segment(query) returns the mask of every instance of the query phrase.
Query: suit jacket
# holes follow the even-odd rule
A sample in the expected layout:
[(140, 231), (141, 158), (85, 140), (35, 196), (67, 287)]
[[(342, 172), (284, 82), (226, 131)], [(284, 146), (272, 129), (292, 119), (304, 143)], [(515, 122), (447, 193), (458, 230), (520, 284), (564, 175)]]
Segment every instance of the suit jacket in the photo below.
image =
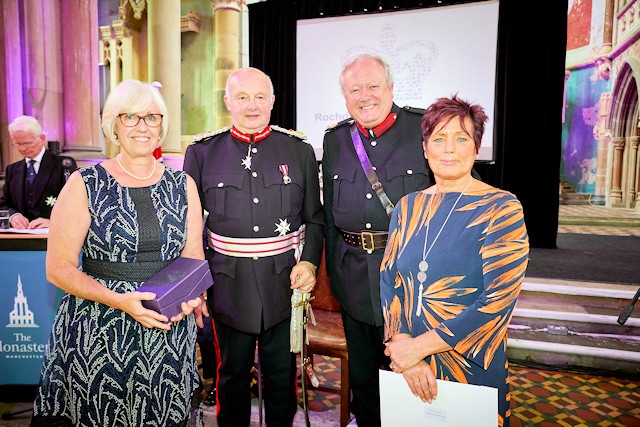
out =
[[(379, 287), (380, 269), (384, 248), (376, 249), (370, 254), (361, 248), (346, 245), (339, 229), (357, 233), (364, 230), (388, 232), (389, 218), (366, 176), (360, 163), (350, 135), (350, 126), (354, 119), (348, 119), (327, 130), (323, 142), (323, 191), (325, 222), (327, 272), (330, 276), (331, 290), (343, 310), (353, 318), (367, 324), (379, 326), (383, 324)], [(395, 205), (404, 194), (424, 189), (435, 183), (424, 155), (422, 146), (421, 123), (424, 110), (410, 107), (400, 108), (394, 104), (391, 111), (398, 114), (395, 123), (378, 136), (373, 137), (360, 133), (365, 150), (388, 197)]]
[(19, 212), (31, 221), (39, 217), (49, 218), (56, 199), (67, 178), (77, 167), (75, 159), (65, 156), (57, 156), (47, 149), (44, 154), (36, 177), (30, 188), (32, 192), (30, 199), (28, 194), (29, 186), (27, 179), (27, 165), (23, 159), (7, 166), (5, 180), (2, 197), (0, 197), (0, 209), (8, 209), (11, 215)]
[[(203, 207), (208, 213), (206, 225), (209, 230), (222, 236), (238, 238), (264, 238), (278, 236), (278, 231), (286, 223), (291, 233), (306, 224), (306, 237), (301, 259), (319, 266), (323, 244), (323, 218), (319, 187), (318, 165), (311, 145), (301, 140), (297, 134), (271, 125), (271, 133), (264, 139), (252, 144), (250, 169), (246, 169), (242, 161), (248, 157), (249, 144), (234, 137), (228, 128), (204, 136), (196, 143), (188, 147), (185, 154), (184, 169), (196, 181)], [(291, 313), (290, 271), (296, 262), (293, 249), (278, 255), (256, 258), (231, 257), (209, 249), (206, 254), (214, 279), (214, 284), (208, 291), (208, 300), (215, 320), (247, 333), (259, 333), (289, 318)], [(291, 182), (285, 183), (284, 173), (286, 169)]]

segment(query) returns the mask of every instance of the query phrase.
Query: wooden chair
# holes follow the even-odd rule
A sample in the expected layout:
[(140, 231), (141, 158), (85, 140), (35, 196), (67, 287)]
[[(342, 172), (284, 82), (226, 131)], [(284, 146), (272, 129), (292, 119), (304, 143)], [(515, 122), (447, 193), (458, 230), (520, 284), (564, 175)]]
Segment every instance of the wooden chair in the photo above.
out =
[[(349, 405), (350, 399), (349, 374), (349, 362), (346, 341), (339, 304), (332, 295), (330, 289), (330, 281), (326, 271), (325, 255), (323, 254), (321, 263), (319, 267), (316, 285), (312, 294), (314, 298), (311, 302), (317, 326), (313, 325), (309, 318), (308, 329), (309, 344), (307, 348), (307, 355), (312, 363), (314, 354), (338, 358), (341, 366), (341, 388), (337, 388), (322, 384), (315, 390), (340, 394), (340, 427), (346, 427), (350, 421)], [(303, 373), (304, 380), (309, 384), (308, 377)], [(305, 401), (308, 396), (304, 396)]]

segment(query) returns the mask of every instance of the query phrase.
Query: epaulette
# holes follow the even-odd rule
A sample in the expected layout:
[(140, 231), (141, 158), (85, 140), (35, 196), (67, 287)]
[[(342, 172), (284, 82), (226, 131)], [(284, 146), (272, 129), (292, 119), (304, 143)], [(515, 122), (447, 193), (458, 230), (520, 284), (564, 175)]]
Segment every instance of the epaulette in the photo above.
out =
[(202, 142), (207, 139), (214, 136), (224, 133), (230, 130), (232, 128), (228, 126), (224, 127), (214, 131), (208, 131), (210, 132), (196, 134), (192, 139), (193, 142), (196, 143)]
[(294, 136), (302, 140), (306, 140), (307, 136), (302, 132), (301, 131), (286, 129), (276, 125), (269, 125), (272, 130), (280, 132), (286, 134), (290, 136)]
[(333, 130), (345, 124), (349, 124), (350, 125), (354, 123), (356, 121), (352, 118), (350, 117), (338, 123), (335, 123), (329, 126), (325, 131), (325, 133)]
[(409, 106), (404, 106), (403, 109), (409, 112), (417, 114), (424, 115), (424, 114), (426, 110), (422, 108), (418, 108)]

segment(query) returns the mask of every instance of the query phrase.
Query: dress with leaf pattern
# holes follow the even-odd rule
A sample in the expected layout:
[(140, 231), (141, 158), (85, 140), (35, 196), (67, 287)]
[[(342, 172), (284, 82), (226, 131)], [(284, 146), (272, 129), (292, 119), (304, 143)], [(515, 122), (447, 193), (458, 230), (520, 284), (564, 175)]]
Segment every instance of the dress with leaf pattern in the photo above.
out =
[[(189, 415), (192, 396), (199, 384), (196, 356), (196, 328), (194, 315), (187, 316), (168, 331), (144, 327), (125, 312), (65, 293), (55, 318), (35, 400), (33, 423), (37, 425), (122, 426), (171, 426), (183, 424)], [(160, 181), (148, 187), (136, 188), (121, 187), (101, 165), (80, 168), (87, 192), (91, 222), (82, 250), (83, 259), (106, 261), (122, 272), (114, 279), (95, 278), (109, 289), (122, 293), (136, 290), (145, 280), (127, 280), (126, 268), (145, 269), (144, 265), (172, 260), (179, 256), (185, 244), (187, 207), (186, 174), (167, 167)], [(82, 269), (87, 270), (88, 260)]]
[[(385, 339), (402, 332), (415, 337), (434, 329), (453, 350), (436, 354), (426, 358), (438, 379), (498, 388), (498, 426), (509, 425), (509, 380), (506, 354), (507, 330), (521, 287), (528, 261), (529, 245), (521, 204), (512, 193), (493, 188), (484, 191), (468, 192), (462, 195), (452, 211), (460, 192), (429, 194), (423, 191), (404, 196), (397, 205), (390, 222), (389, 239), (381, 266), (381, 301), (385, 323)], [(424, 252), (428, 252), (426, 278), (420, 294), (418, 275)], [(428, 238), (425, 251), (425, 235), (428, 228)]]

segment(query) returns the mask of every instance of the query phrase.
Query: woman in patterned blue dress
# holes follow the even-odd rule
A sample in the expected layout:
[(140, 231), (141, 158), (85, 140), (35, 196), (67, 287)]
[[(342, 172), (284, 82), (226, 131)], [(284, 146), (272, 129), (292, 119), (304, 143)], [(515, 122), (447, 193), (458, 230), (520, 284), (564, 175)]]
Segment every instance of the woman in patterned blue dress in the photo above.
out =
[(390, 356), (392, 370), (403, 375), (412, 393), (429, 404), (437, 397), (437, 379), (494, 387), (498, 390), (497, 426), (509, 426), (509, 382), (506, 352), (507, 331), (525, 274), (528, 259), (529, 245), (521, 204), (514, 195), (476, 180), (470, 174), (478, 153), (487, 117), (482, 108), (454, 96), (439, 99), (426, 110), (422, 123), (424, 152), (436, 181), (435, 186), (405, 196), (398, 202), (391, 219), (388, 242), (381, 268), (381, 301), (385, 322), (386, 354)]
[[(73, 173), (61, 192), (52, 212), (46, 261), (47, 280), (66, 291), (55, 318), (36, 396), (32, 426), (185, 426), (192, 414), (192, 400), (198, 396), (199, 384), (196, 357), (196, 323), (202, 324), (202, 313), (207, 308), (200, 298), (182, 303), (182, 313), (171, 318), (144, 307), (141, 301), (155, 299), (153, 292), (135, 292), (141, 284), (179, 256), (203, 259), (201, 206), (194, 181), (183, 172), (174, 170), (155, 160), (152, 153), (166, 135), (168, 122), (166, 105), (156, 87), (135, 80), (128, 80), (119, 84), (108, 97), (103, 110), (102, 127), (107, 138), (121, 147), (118, 155), (97, 165), (84, 167)], [(82, 268), (77, 267), (81, 255)]]

